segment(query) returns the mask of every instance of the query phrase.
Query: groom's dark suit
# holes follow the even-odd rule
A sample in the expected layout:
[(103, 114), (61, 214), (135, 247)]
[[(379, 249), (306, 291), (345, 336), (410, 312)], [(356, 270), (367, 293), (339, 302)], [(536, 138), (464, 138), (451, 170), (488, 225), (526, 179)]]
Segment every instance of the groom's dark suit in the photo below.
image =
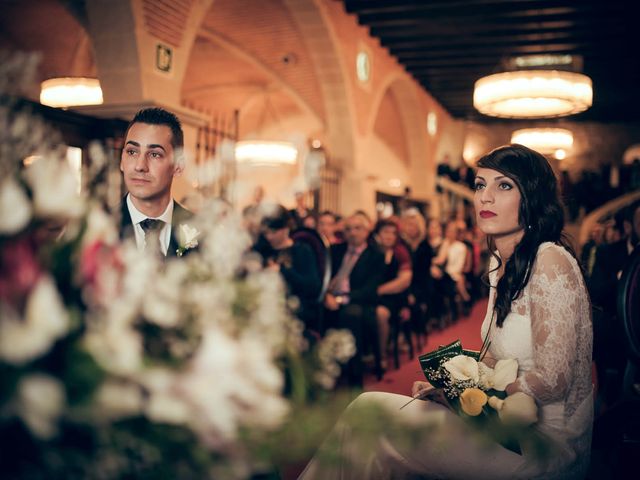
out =
[[(193, 213), (183, 207), (174, 201), (170, 240), (166, 257), (176, 257), (179, 246), (178, 233), (179, 225), (189, 223), (193, 217)], [(121, 202), (121, 222), (119, 232), (119, 236), (121, 240), (129, 238), (135, 238), (134, 230), (126, 199)], [(188, 253), (193, 249), (185, 251), (184, 256)]]

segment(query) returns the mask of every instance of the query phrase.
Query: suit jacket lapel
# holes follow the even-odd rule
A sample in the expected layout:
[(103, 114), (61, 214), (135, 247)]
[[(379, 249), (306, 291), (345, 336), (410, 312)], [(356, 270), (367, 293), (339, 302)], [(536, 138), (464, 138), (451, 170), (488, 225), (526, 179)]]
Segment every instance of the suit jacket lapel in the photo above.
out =
[(121, 213), (119, 234), (119, 238), (122, 240), (129, 238), (133, 238), (135, 236), (131, 217), (129, 211), (125, 196), (121, 203)]

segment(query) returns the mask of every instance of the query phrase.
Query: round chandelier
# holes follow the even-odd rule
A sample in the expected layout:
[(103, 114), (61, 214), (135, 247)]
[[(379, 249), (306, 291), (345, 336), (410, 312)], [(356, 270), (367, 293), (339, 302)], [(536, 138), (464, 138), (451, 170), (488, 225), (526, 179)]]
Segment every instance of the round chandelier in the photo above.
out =
[(543, 154), (552, 154), (559, 150), (567, 150), (571, 148), (573, 144), (573, 135), (570, 130), (558, 128), (528, 128), (516, 130), (512, 133), (511, 142), (526, 146)]
[(49, 106), (63, 108), (75, 106), (92, 105), (98, 105), (103, 103), (103, 97), (100, 85), (99, 80), (94, 78), (74, 77), (63, 77), (46, 80), (41, 83), (40, 103)]
[(572, 72), (552, 70), (519, 70), (489, 75), (476, 81), (474, 89), (473, 104), (477, 110), (486, 115), (505, 118), (540, 118), (557, 117), (575, 114), (587, 110), (592, 104), (593, 95), (591, 79), (585, 75)]
[(280, 141), (252, 140), (240, 141), (236, 143), (235, 150), (235, 158), (238, 163), (257, 165), (275, 166), (282, 165), (293, 165), (296, 163), (298, 152), (294, 144), (290, 142)]

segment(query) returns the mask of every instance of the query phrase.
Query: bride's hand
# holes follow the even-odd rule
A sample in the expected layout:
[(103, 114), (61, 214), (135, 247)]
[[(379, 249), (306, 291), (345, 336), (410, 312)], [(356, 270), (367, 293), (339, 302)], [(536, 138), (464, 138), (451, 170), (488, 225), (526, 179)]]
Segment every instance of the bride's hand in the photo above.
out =
[(412, 388), (412, 397), (416, 397), (423, 393), (426, 390), (432, 388), (432, 386), (430, 383), (423, 381), (415, 381)]

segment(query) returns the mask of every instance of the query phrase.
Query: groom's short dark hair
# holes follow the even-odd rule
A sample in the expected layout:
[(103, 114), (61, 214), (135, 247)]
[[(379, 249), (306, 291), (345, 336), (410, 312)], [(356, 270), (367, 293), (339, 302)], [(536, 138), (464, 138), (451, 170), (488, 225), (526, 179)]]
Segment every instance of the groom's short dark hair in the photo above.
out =
[(184, 144), (184, 137), (181, 123), (175, 114), (161, 108), (156, 107), (139, 110), (129, 124), (125, 135), (125, 139), (131, 126), (137, 123), (141, 123), (153, 125), (164, 125), (170, 128), (172, 135), (172, 140), (171, 144), (174, 150), (183, 148)]

